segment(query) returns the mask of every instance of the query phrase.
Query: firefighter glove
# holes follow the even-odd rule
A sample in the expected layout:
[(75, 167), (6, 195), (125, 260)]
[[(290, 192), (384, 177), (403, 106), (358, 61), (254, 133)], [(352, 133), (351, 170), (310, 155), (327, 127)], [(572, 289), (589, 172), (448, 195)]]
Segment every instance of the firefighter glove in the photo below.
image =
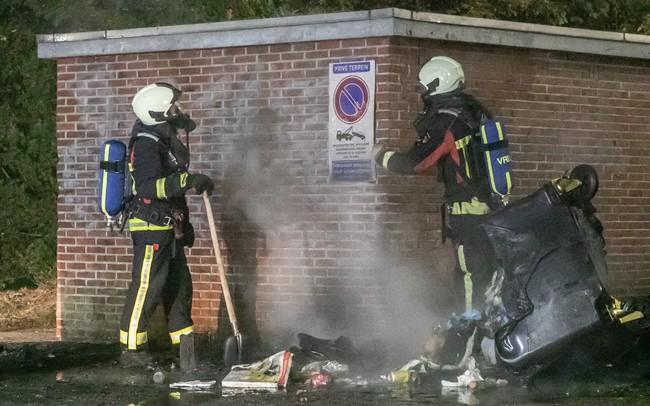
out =
[(373, 160), (378, 161), (376, 162), (380, 163), (379, 158), (383, 157), (383, 153), (385, 152), (385, 148), (382, 144), (378, 143), (377, 143), (373, 145), (373, 147), (371, 153)]
[(208, 195), (212, 195), (211, 194), (214, 188), (214, 184), (212, 180), (207, 176), (203, 174), (193, 174), (195, 175), (190, 175), (188, 181), (188, 185), (195, 190), (198, 195), (206, 191)]

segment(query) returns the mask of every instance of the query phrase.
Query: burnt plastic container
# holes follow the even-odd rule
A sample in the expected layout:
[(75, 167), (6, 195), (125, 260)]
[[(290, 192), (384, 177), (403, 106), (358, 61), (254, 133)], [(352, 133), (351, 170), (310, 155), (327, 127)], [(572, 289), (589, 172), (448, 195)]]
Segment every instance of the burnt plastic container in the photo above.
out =
[(502, 298), (508, 322), (495, 332), (496, 355), (500, 363), (516, 369), (525, 368), (539, 361), (548, 361), (589, 333), (607, 326), (605, 304), (609, 297), (600, 276), (604, 267), (604, 256), (601, 231), (593, 220), (588, 218), (581, 208), (574, 207), (564, 200), (551, 184), (547, 184), (536, 192), (490, 215), (482, 226), (493, 249), (499, 265), (504, 271), (504, 284), (502, 288)]

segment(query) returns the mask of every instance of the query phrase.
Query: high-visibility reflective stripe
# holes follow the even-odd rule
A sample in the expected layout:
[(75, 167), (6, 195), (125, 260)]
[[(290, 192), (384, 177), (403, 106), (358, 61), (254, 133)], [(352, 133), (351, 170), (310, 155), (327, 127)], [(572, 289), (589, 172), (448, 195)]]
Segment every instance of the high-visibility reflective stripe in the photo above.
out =
[(462, 149), (463, 157), (463, 158), (465, 165), (466, 175), (469, 180), (471, 177), (471, 175), (469, 167), (469, 162), (466, 149)]
[(468, 271), (465, 259), (464, 250), (464, 246), (459, 244), (457, 251), (458, 262), (462, 272), (464, 273), (465, 306), (467, 312), (472, 309), (472, 305), (473, 283), (471, 277), (472, 274)]
[(128, 168), (129, 172), (128, 176), (130, 177), (131, 183), (131, 191), (133, 195), (134, 195), (138, 194), (136, 193), (135, 180), (133, 176), (134, 168), (133, 164), (130, 162), (128, 162)]
[(172, 332), (169, 333), (172, 343), (173, 344), (179, 344), (180, 342), (180, 338), (182, 335), (186, 335), (192, 333), (193, 331), (193, 326), (190, 326), (183, 329)]
[(469, 143), (471, 140), (471, 134), (460, 139), (455, 141), (456, 148), (458, 149), (462, 149), (466, 147)]
[(455, 141), (456, 149), (458, 150), (462, 150), (463, 156), (464, 158), (466, 174), (467, 178), (471, 178), (471, 174), (470, 172), (468, 156), (466, 147), (468, 146), (471, 140), (472, 137), (473, 136), (469, 135)]
[(147, 133), (139, 133), (138, 132), (137, 137), (145, 137), (153, 140), (156, 142), (160, 141), (159, 140), (159, 138), (151, 134)]
[(457, 118), (460, 113), (460, 110), (458, 109), (440, 109), (439, 108), (438, 113), (444, 113), (452, 115)]
[(135, 180), (133, 176), (131, 174), (132, 183), (131, 181), (132, 189), (131, 187), (133, 196), (137, 195), (136, 186)]
[(475, 197), (469, 202), (456, 202), (452, 203), (451, 208), (451, 215), (462, 215), (466, 214), (473, 215), (482, 215), (486, 214), (490, 212), (489, 206), (485, 203), (480, 201)]
[(382, 161), (382, 167), (385, 167), (383, 168), (388, 169), (388, 163), (390, 159), (395, 153), (395, 151), (387, 151), (389, 152), (385, 152)]
[(136, 218), (132, 218), (134, 219), (129, 219), (129, 231), (133, 232), (134, 231), (156, 231), (169, 230), (173, 229), (173, 225), (162, 226), (151, 224), (143, 220)]
[[(147, 342), (148, 341), (147, 332), (143, 332), (141, 333), (137, 333), (136, 338), (136, 343), (138, 346), (143, 344)], [(120, 343), (124, 345), (128, 345), (128, 333), (122, 330), (120, 330)]]
[(187, 184), (188, 177), (188, 173), (186, 172), (184, 172), (180, 174), (180, 176), (179, 183), (181, 188), (185, 188)]
[(165, 192), (165, 188), (166, 178), (161, 178), (156, 180), (156, 194), (158, 199), (167, 199), (166, 193)]
[[(102, 178), (102, 183), (101, 204), (101, 208), (102, 212), (108, 217), (110, 217), (107, 211), (106, 206), (106, 202), (107, 192), (106, 194), (108, 175), (108, 171), (103, 169)], [(104, 153), (104, 161), (108, 161), (109, 157), (110, 145), (106, 143)]]
[(140, 274), (140, 283), (131, 315), (128, 334), (128, 349), (133, 350), (137, 350), (137, 331), (149, 284), (150, 274), (152, 264), (154, 255), (154, 249), (153, 245), (146, 245), (144, 257)]
[(497, 192), (498, 189), (496, 188), (493, 171), (491, 160), (489, 153), (489, 151), (485, 151), (485, 160), (487, 164), (488, 168), (488, 173), (491, 186), (493, 192)]

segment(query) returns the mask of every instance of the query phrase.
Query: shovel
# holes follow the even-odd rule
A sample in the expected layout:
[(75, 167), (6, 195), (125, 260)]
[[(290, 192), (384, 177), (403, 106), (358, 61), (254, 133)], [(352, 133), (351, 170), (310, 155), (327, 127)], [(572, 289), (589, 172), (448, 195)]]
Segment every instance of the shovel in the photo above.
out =
[(244, 351), (244, 338), (239, 329), (232, 299), (227, 279), (219, 244), (210, 201), (206, 192), (202, 194), (206, 210), (213, 247), (219, 272), (223, 295), (227, 310), (228, 315), (233, 331), (233, 335), (228, 337), (224, 346), (224, 353), (223, 357), (224, 363), (227, 367), (237, 364), (244, 363), (245, 354)]

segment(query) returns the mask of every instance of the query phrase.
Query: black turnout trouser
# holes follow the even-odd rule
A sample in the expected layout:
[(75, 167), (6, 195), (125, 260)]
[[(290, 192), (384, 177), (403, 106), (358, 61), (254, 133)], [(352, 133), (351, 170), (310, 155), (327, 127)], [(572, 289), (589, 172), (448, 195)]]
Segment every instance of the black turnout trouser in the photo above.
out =
[(482, 215), (452, 215), (449, 220), (449, 224), (457, 261), (454, 277), (457, 292), (464, 292), (464, 311), (475, 309), (481, 310), (485, 301), (484, 294), (491, 281), (495, 268), (494, 256), (488, 242), (487, 238), (481, 228), (478, 226), (483, 217)]
[(120, 342), (129, 350), (136, 350), (147, 341), (147, 328), (151, 317), (158, 303), (162, 300), (167, 321), (167, 325), (172, 344), (180, 344), (180, 336), (193, 332), (193, 323), (191, 317), (192, 291), (192, 283), (182, 242), (174, 239), (174, 230), (160, 230), (158, 231), (140, 231), (132, 232), (133, 248), (133, 262), (132, 277), (122, 315), (120, 326)]

